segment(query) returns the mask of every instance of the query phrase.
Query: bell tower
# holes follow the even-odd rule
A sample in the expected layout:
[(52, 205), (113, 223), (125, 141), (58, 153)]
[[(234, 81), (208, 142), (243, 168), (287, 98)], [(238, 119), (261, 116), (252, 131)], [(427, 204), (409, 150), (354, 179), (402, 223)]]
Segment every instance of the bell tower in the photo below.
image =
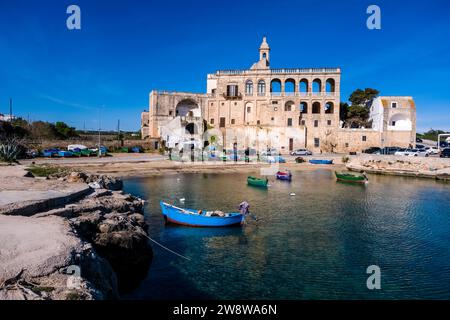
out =
[(259, 49), (260, 55), (260, 61), (264, 61), (264, 59), (267, 63), (267, 67), (269, 65), (270, 57), (270, 48), (267, 42), (266, 37), (267, 36), (264, 36), (261, 44)]

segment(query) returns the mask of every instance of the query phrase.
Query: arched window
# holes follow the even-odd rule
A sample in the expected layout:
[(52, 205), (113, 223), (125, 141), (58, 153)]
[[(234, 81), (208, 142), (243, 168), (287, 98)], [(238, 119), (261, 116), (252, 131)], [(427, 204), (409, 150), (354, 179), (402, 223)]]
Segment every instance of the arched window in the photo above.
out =
[(335, 80), (331, 78), (330, 78), (326, 80), (326, 92), (329, 93), (334, 93), (335, 91)]
[(247, 80), (246, 82), (245, 89), (245, 94), (248, 95), (253, 95), (253, 82), (251, 80)]
[(266, 53), (263, 53), (262, 57), (264, 58), (262, 59), (266, 59), (267, 55)]
[(281, 94), (281, 80), (277, 79), (273, 79), (270, 84), (270, 89), (271, 95), (280, 96)]
[(301, 102), (300, 105), (300, 113), (306, 113), (304, 114), (308, 113), (308, 106), (306, 102)]
[(285, 111), (292, 111), (295, 105), (296, 104), (292, 101), (287, 101), (285, 104)]
[(320, 103), (318, 102), (314, 102), (312, 106), (312, 113), (315, 114), (320, 114)]
[(306, 79), (302, 79), (299, 83), (299, 90), (301, 95), (307, 93), (309, 89), (308, 86), (308, 80)]
[(265, 81), (263, 80), (259, 80), (258, 83), (258, 95), (263, 96), (261, 95), (265, 95), (266, 88)]
[(328, 114), (333, 114), (334, 112), (334, 104), (331, 102), (327, 102), (325, 105), (325, 113)]
[(293, 79), (287, 79), (285, 82), (285, 86), (284, 91), (287, 96), (291, 96), (295, 95), (296, 88), (295, 84), (295, 80)]
[(320, 79), (315, 79), (312, 84), (312, 91), (315, 95), (316, 94), (320, 93), (322, 89), (321, 86), (322, 84)]

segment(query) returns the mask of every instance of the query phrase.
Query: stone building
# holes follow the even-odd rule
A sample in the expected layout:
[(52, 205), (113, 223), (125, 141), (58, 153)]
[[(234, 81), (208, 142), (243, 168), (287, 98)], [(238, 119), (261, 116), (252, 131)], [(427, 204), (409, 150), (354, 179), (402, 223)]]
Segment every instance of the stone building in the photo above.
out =
[[(276, 69), (270, 67), (270, 48), (264, 36), (259, 49), (259, 60), (247, 70), (220, 70), (207, 76), (207, 92), (203, 94), (163, 91), (154, 91), (150, 93), (149, 111), (141, 113), (142, 137), (155, 140), (155, 146), (162, 142), (169, 147), (179, 146), (191, 141), (200, 141), (205, 130), (223, 135), (224, 148), (229, 149), (237, 144), (240, 148), (249, 147), (264, 151), (267, 147), (276, 147), (282, 154), (298, 148), (307, 148), (313, 151), (338, 152), (359, 151), (364, 148), (395, 143), (400, 146), (407, 146), (415, 132), (415, 108), (411, 97), (391, 97), (379, 98), (373, 103), (371, 114), (377, 124), (371, 129), (343, 129), (339, 117), (341, 68), (302, 68)], [(398, 99), (398, 109), (393, 111), (389, 107), (380, 109), (380, 103), (391, 98)], [(411, 127), (406, 127), (405, 120), (402, 116), (407, 114)], [(385, 121), (395, 121), (394, 125), (384, 125)], [(396, 112), (407, 108), (410, 112)]]

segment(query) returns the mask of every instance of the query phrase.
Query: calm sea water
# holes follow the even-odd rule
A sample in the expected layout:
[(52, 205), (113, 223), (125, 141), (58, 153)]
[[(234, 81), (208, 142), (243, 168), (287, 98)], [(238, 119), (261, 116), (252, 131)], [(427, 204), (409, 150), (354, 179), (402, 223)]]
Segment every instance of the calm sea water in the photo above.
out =
[[(162, 177), (125, 179), (125, 190), (149, 200), (146, 210), (150, 236), (170, 248), (191, 259), (186, 261), (153, 245), (155, 256), (147, 277), (136, 291), (126, 297), (136, 299), (200, 298), (231, 299), (450, 299), (450, 184), (412, 178), (372, 176), (367, 187), (336, 182), (332, 171), (319, 170), (311, 172), (293, 172), (295, 178), (291, 183), (272, 180), (268, 191), (246, 186), (246, 174), (181, 174)], [(171, 200), (185, 198), (185, 207), (234, 211), (242, 200), (250, 202), (251, 210), (260, 220), (241, 228), (208, 229), (165, 226), (159, 206), (159, 200)], [(381, 290), (368, 290), (366, 268), (370, 265), (378, 265), (381, 269)], [(297, 196), (289, 196), (294, 191)]]

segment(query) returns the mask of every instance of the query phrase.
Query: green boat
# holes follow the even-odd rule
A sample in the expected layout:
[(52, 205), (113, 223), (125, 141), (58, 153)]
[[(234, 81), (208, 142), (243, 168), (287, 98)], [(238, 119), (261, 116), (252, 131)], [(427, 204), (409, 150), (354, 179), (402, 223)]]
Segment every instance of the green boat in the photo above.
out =
[(268, 184), (268, 180), (267, 178), (265, 179), (258, 178), (251, 176), (250, 175), (247, 179), (247, 184), (253, 186), (266, 188)]
[(361, 184), (368, 182), (368, 179), (365, 173), (359, 174), (348, 172), (337, 172), (336, 170), (335, 174), (338, 181), (341, 181), (355, 183), (363, 183)]
[(81, 151), (81, 155), (84, 156), (88, 156), (88, 157), (92, 155), (94, 152), (92, 150), (88, 149), (82, 149)]

